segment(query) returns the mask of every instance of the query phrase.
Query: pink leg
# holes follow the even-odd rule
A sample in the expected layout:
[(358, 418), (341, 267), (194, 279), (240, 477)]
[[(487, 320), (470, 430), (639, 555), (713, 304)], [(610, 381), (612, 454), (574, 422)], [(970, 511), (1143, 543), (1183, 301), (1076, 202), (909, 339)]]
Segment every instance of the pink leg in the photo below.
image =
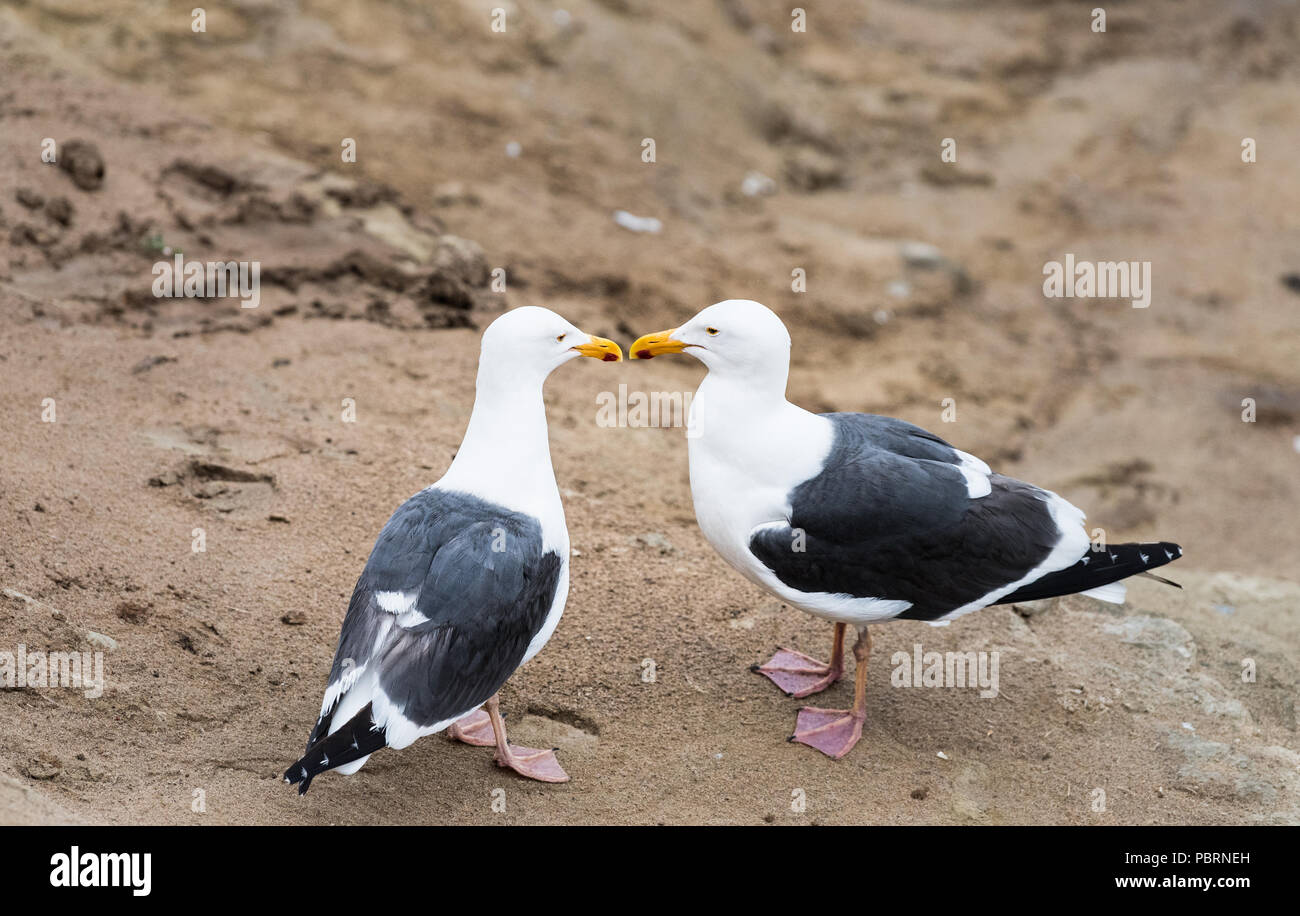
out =
[(855, 674), (855, 698), (853, 710), (824, 709), (813, 707), (803, 707), (798, 714), (795, 732), (789, 740), (805, 744), (818, 750), (835, 759), (843, 758), (860, 740), (866, 710), (865, 689), (871, 638), (867, 628), (863, 627), (860, 637), (852, 649), (858, 665)]
[(512, 769), (521, 775), (539, 781), (553, 783), (567, 782), (570, 778), (558, 763), (553, 750), (542, 750), (510, 745), (507, 740), (504, 720), (500, 717), (498, 696), (494, 696), (485, 703), (496, 738), (496, 762), (498, 766)]
[(798, 698), (809, 696), (825, 689), (837, 681), (843, 673), (843, 647), (846, 624), (836, 623), (831, 661), (828, 665), (797, 651), (781, 648), (763, 666), (753, 665), (750, 670), (765, 675), (788, 695)]
[(496, 742), (490, 716), (484, 710), (479, 709), (465, 716), (447, 728), (447, 734), (451, 739), (475, 746), (494, 746)]

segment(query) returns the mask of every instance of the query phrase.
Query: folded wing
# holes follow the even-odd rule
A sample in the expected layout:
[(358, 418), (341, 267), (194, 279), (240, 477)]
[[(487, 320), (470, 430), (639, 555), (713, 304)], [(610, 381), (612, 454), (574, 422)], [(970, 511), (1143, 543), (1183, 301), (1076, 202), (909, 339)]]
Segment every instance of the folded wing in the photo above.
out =
[(836, 429), (834, 445), (822, 471), (791, 491), (789, 520), (761, 526), (751, 534), (750, 551), (786, 585), (800, 591), (909, 602), (901, 618), (935, 620), (989, 604), (1043, 575), (1074, 565), (1089, 549), (1081, 512), (1052, 492), (988, 471), (987, 466), (920, 428), (897, 420), (861, 414), (829, 414)]
[(539, 521), (467, 494), (428, 489), (404, 503), (384, 527), (355, 588), (344, 622), (319, 719), (309, 738), (306, 755), (285, 774), (294, 782), (363, 757), (362, 751), (376, 740), (346, 741), (327, 762), (326, 738), (341, 730), (364, 736), (368, 731), (382, 733), (387, 746), (401, 747), (469, 712), (491, 697), (519, 666), (534, 636), (541, 630), (554, 603), (561, 578), (563, 560), (557, 552), (545, 550)]

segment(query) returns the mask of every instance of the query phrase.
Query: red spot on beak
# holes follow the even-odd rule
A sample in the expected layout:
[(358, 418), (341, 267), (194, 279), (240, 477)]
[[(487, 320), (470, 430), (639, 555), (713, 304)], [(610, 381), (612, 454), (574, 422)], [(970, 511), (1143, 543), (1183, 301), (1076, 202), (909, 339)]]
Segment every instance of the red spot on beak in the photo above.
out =
[(607, 353), (602, 357), (602, 361), (618, 361), (619, 357), (612, 353)]
[(637, 358), (642, 359), (650, 359), (654, 357), (650, 350), (646, 349), (642, 349), (637, 352)]

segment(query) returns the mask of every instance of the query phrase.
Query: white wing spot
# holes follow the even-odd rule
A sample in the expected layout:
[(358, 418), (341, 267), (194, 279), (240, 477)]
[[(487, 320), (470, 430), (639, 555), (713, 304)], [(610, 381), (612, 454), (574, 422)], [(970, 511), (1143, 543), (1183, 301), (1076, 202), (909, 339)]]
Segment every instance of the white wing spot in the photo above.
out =
[(381, 609), (391, 614), (401, 614), (413, 608), (418, 597), (418, 592), (408, 594), (401, 591), (375, 591), (376, 601)]
[(987, 496), (991, 493), (990, 470), (987, 464), (975, 457), (959, 450), (953, 449), (959, 460), (958, 468), (965, 477), (969, 498), (976, 499)]

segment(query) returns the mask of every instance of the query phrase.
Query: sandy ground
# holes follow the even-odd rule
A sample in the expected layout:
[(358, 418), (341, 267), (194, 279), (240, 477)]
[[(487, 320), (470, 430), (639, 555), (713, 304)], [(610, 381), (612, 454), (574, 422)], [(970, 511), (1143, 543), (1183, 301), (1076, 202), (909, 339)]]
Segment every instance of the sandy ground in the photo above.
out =
[[(1297, 11), (1287, 3), (1156, 2), (1112, 11), (1105, 35), (1091, 33), (1087, 4), (828, 4), (813, 10), (807, 34), (790, 32), (788, 7), (738, 0), (668, 9), (640, 0), (510, 6), (506, 33), (490, 32), (490, 3), (241, 2), (209, 10), (206, 33), (191, 32), (188, 6), (34, 0), (0, 9), (0, 607), (0, 650), (103, 651), (106, 689), (0, 688), (0, 822), (16, 823), (1290, 823), (1300, 821), (1296, 701), (1300, 669), (1300, 473), (1300, 230)], [(870, 410), (903, 417), (1079, 504), (1111, 540), (1175, 539), (1187, 556), (1168, 571), (1183, 591), (1139, 580), (1122, 609), (1079, 597), (980, 612), (943, 629), (904, 622), (878, 628), (864, 741), (840, 763), (786, 742), (798, 704), (747, 670), (780, 643), (824, 655), (831, 627), (785, 608), (729, 571), (694, 527), (681, 429), (602, 428), (595, 420), (602, 391), (692, 391), (703, 371), (691, 360), (564, 366), (547, 387), (553, 452), (575, 550), (568, 610), (549, 647), (506, 686), (502, 703), (519, 742), (556, 745), (573, 782), (557, 787), (527, 783), (493, 767), (489, 752), (434, 738), (377, 757), (356, 777), (323, 776), (302, 800), (278, 780), (313, 721), (350, 589), (380, 526), (400, 501), (437, 478), (456, 449), (472, 401), (478, 330), (503, 308), (541, 303), (622, 344), (725, 297), (757, 297), (785, 316), (795, 338), (791, 398), (813, 409)], [(256, 259), (262, 266), (262, 304), (153, 297), (151, 268), (167, 248), (198, 259)], [(1153, 304), (1043, 297), (1042, 265), (1065, 256), (1152, 262)], [(1000, 692), (892, 687), (892, 653), (998, 651)], [(95, 145), (60, 166), (40, 161), (45, 137)], [(662, 220), (658, 235), (617, 228), (615, 209)], [(772, 194), (743, 193), (748, 172), (772, 178)], [(823, 705), (846, 705), (852, 685), (838, 684)], [(943, 138), (957, 139), (957, 163), (939, 161)], [(1259, 161), (1242, 163), (1242, 138), (1256, 140)], [(356, 140), (357, 162), (340, 161), (342, 138)]]

